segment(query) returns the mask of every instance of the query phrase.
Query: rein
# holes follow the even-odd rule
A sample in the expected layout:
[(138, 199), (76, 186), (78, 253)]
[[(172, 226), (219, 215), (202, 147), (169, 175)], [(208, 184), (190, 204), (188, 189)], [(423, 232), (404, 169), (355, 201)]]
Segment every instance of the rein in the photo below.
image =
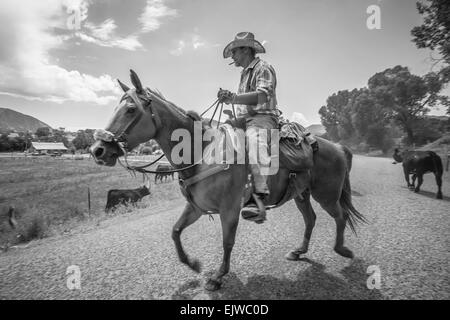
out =
[(184, 171), (192, 168), (197, 165), (201, 163), (203, 159), (199, 161), (198, 162), (183, 168), (167, 170), (162, 171), (150, 170), (144, 169), (154, 164), (161, 159), (161, 158), (165, 156), (163, 155), (151, 163), (143, 166), (129, 166), (127, 162), (127, 166), (123, 166), (127, 169), (132, 171), (136, 171), (142, 173), (154, 173), (152, 174), (161, 173), (174, 173)]
[[(162, 174), (167, 173), (172, 173), (181, 172), (192, 168), (200, 164), (203, 159), (189, 166), (177, 169), (166, 170), (162, 171), (150, 170), (144, 169), (151, 166), (158, 162), (158, 161), (164, 157), (164, 154), (155, 160), (148, 164), (140, 166), (130, 166), (126, 159), (126, 151), (125, 153), (125, 158), (126, 166), (119, 161), (124, 168), (131, 171), (136, 171), (144, 174), (149, 173), (155, 174), (160, 173)], [(218, 127), (220, 123), (221, 115), (223, 108), (223, 102), (220, 102), (219, 99), (216, 99), (213, 104), (209, 107), (199, 116), (203, 116), (207, 112), (213, 107), (215, 107), (213, 115), (209, 122), (210, 126), (219, 107), (220, 107), (219, 120), (217, 126)], [(122, 138), (122, 135), (127, 133), (131, 126), (137, 123), (140, 118), (139, 116), (128, 125), (124, 131), (125, 132), (119, 136)], [(234, 117), (236, 118), (235, 109), (233, 103), (232, 108)], [(155, 117), (155, 114), (152, 109), (152, 116)], [(133, 100), (135, 100), (135, 96), (131, 96)], [(124, 148), (121, 149), (124, 150)]]

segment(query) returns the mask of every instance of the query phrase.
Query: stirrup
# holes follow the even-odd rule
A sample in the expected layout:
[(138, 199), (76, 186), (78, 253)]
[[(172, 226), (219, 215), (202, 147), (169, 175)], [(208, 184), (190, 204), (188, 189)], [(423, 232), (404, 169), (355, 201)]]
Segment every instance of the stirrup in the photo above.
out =
[(259, 224), (263, 223), (266, 219), (266, 212), (265, 207), (262, 201), (257, 195), (253, 193), (252, 195), (254, 200), (256, 204), (256, 206), (252, 205), (246, 206), (245, 207), (241, 209), (241, 214), (244, 219), (252, 221)]

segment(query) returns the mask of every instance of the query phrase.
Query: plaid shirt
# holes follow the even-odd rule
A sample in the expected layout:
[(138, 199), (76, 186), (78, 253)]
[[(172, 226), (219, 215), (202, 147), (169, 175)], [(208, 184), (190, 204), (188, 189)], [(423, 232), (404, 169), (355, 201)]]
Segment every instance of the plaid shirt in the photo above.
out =
[[(274, 68), (269, 64), (259, 58), (255, 58), (241, 73), (241, 78), (237, 94), (256, 91), (263, 92), (267, 95), (267, 102), (252, 107), (259, 114), (269, 114), (278, 115), (276, 93), (275, 91), (277, 82)], [(238, 117), (248, 116), (247, 107), (246, 105), (236, 105), (236, 112)]]

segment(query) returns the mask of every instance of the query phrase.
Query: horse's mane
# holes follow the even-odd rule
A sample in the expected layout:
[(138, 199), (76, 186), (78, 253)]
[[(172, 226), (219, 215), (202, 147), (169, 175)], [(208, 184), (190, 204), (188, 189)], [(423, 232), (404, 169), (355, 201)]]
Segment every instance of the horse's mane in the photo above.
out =
[(163, 102), (171, 106), (172, 107), (182, 115), (186, 117), (188, 116), (186, 111), (183, 109), (179, 107), (172, 102), (166, 99), (162, 93), (159, 90), (155, 89), (147, 88), (147, 89), (151, 94), (155, 96)]
[(209, 128), (211, 127), (208, 122), (207, 119), (202, 118), (196, 111), (191, 110), (187, 111), (179, 107), (171, 101), (167, 100), (164, 96), (159, 90), (147, 88), (148, 91), (157, 98), (161, 100), (164, 103), (170, 106), (181, 115), (185, 117), (189, 118), (194, 121), (202, 121), (203, 127)]

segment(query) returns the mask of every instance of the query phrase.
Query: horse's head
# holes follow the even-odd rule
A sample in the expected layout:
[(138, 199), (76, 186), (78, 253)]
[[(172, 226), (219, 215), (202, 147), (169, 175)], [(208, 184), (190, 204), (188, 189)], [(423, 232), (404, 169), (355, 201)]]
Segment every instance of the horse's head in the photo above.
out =
[(122, 97), (118, 105), (115, 109), (114, 113), (105, 130), (97, 130), (94, 135), (96, 142), (90, 147), (90, 151), (94, 158), (97, 164), (112, 166), (116, 164), (117, 158), (125, 154), (125, 152), (130, 151), (141, 143), (149, 140), (154, 137), (161, 124), (160, 120), (152, 106), (153, 101), (149, 92), (142, 85), (136, 73), (132, 70), (130, 70), (131, 81), (134, 87), (131, 89), (118, 80), (121, 87), (125, 93)]
[(394, 151), (393, 157), (396, 162), (401, 163), (403, 161), (403, 157), (404, 151), (399, 150), (401, 149), (396, 148)]

